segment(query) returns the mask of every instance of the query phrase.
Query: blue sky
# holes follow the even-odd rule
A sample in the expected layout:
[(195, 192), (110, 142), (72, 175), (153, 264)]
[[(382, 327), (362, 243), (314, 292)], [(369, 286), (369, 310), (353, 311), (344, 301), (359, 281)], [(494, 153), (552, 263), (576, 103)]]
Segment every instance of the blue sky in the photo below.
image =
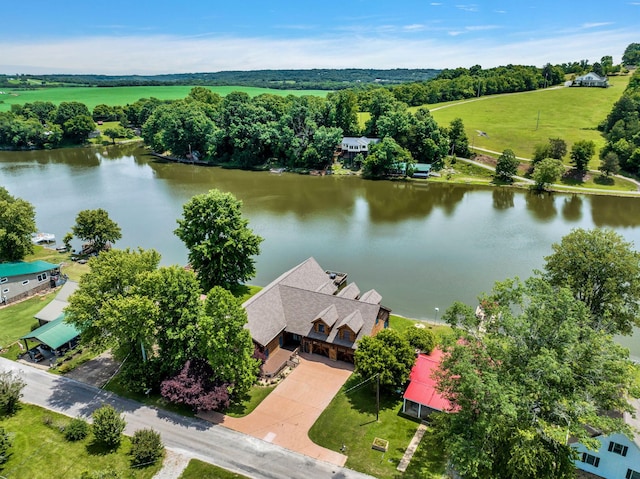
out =
[(27, 2), (5, 2), (0, 9), (0, 73), (63, 73), (146, 74), (263, 69), (310, 68), (452, 68), (477, 64), (487, 67), (509, 64), (541, 65), (584, 59), (597, 62), (603, 55), (612, 55), (617, 63), (628, 43), (640, 42), (640, 1), (590, 0), (575, 2), (541, 0), (531, 1), (501, 1), (335, 0), (313, 1), (263, 0), (183, 1), (115, 0), (96, 2), (66, 0), (59, 2), (34, 0)]

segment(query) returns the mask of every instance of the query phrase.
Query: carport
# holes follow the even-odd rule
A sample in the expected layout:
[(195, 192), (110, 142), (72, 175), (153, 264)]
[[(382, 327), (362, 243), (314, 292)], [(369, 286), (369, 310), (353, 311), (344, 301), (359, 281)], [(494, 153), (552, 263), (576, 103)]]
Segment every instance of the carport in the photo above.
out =
[[(40, 327), (21, 337), (25, 344), (25, 348), (28, 350), (27, 340), (30, 339), (38, 341), (47, 347), (51, 351), (55, 353), (60, 349), (70, 349), (75, 346), (78, 337), (81, 333), (75, 326), (64, 322), (64, 313), (56, 319)], [(44, 357), (37, 358), (33, 357), (34, 361), (44, 359)], [(38, 349), (39, 353), (44, 356), (42, 349)]]

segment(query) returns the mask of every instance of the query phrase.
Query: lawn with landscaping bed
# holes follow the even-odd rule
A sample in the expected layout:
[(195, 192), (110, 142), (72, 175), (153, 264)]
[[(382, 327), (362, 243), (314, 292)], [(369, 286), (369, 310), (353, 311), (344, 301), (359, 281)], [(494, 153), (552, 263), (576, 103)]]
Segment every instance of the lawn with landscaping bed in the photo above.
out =
[(0, 424), (11, 436), (13, 445), (9, 451), (10, 455), (8, 460), (0, 469), (0, 474), (8, 478), (47, 478), (51, 477), (72, 478), (80, 478), (83, 472), (88, 471), (92, 472), (113, 470), (118, 475), (109, 477), (119, 477), (131, 479), (150, 479), (161, 469), (161, 461), (150, 467), (132, 467), (130, 452), (131, 446), (130, 438), (124, 435), (120, 445), (116, 450), (110, 451), (95, 443), (91, 433), (85, 439), (73, 442), (67, 441), (61, 431), (70, 423), (71, 418), (31, 405), (23, 404), (14, 416), (0, 417)]

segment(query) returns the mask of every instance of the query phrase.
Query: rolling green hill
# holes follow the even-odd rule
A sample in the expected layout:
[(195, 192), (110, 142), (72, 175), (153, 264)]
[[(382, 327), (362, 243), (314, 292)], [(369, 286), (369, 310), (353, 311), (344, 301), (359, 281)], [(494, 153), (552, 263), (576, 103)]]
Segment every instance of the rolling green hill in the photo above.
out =
[[(132, 86), (128, 87), (68, 87), (46, 88), (34, 90), (3, 90), (4, 94), (0, 94), (0, 111), (9, 111), (12, 104), (21, 104), (37, 101), (49, 101), (55, 104), (67, 101), (77, 101), (85, 104), (91, 111), (97, 104), (106, 104), (112, 106), (123, 105), (133, 103), (139, 99), (153, 97), (163, 100), (181, 99), (187, 96), (192, 87), (188, 86)], [(228, 86), (205, 87), (223, 96), (233, 91), (240, 91), (248, 93), (251, 97), (266, 93), (285, 96), (290, 94), (295, 96), (310, 95), (325, 97), (328, 92), (323, 90), (292, 90), (270, 89), (254, 87)]]
[[(596, 144), (598, 153), (605, 141), (597, 129), (598, 125), (610, 112), (614, 103), (620, 98), (631, 76), (610, 77), (611, 87), (607, 89), (595, 88), (574, 88), (562, 87), (523, 93), (488, 96), (466, 101), (426, 105), (440, 126), (447, 126), (454, 118), (462, 118), (471, 146), (500, 152), (510, 147), (518, 156), (530, 158), (536, 144), (548, 142), (548, 138), (562, 138), (567, 142), (568, 148), (577, 140), (593, 140)], [(599, 163), (597, 152), (589, 167), (597, 167)], [(486, 136), (479, 133), (484, 132)]]

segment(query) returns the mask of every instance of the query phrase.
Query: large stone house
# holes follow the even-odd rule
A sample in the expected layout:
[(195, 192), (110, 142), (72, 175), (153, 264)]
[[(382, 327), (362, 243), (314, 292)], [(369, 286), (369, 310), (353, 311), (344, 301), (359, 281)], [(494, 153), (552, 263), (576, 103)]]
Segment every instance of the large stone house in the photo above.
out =
[(61, 279), (59, 265), (54, 264), (39, 260), (31, 262), (20, 262), (0, 263), (0, 304), (7, 304), (24, 298), (44, 290), (55, 287)]
[(331, 359), (352, 362), (358, 340), (365, 336), (371, 336), (388, 326), (390, 310), (381, 305), (381, 295), (372, 289), (362, 294), (356, 283), (346, 284), (346, 274), (323, 270), (314, 258), (310, 258), (283, 274), (243, 304), (248, 316), (248, 328), (255, 344), (268, 358), (282, 348), (300, 348), (302, 352), (327, 356)]

